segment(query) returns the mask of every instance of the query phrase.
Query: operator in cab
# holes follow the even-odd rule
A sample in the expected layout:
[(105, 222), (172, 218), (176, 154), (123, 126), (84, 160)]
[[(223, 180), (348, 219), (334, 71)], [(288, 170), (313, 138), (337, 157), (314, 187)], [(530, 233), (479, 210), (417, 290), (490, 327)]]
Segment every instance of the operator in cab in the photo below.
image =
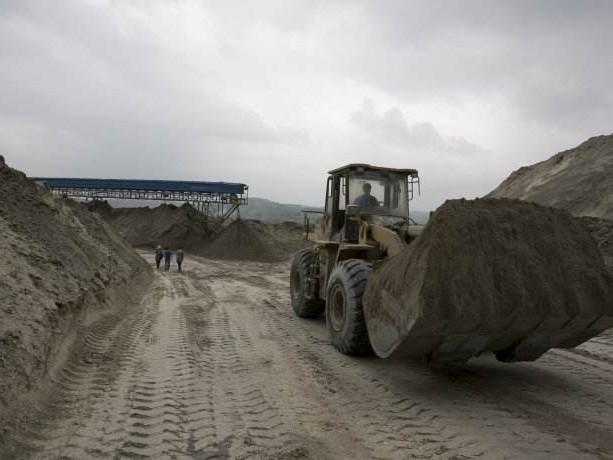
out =
[(378, 199), (370, 193), (372, 187), (370, 183), (367, 182), (362, 185), (363, 194), (359, 196), (355, 199), (354, 204), (359, 206), (363, 208), (369, 208), (378, 207), (379, 205)]

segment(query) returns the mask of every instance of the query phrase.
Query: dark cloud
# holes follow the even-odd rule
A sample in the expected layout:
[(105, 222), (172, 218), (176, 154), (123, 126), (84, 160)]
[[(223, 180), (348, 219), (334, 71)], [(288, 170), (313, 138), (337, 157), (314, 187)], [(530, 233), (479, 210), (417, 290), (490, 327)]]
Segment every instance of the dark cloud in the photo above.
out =
[(399, 108), (389, 109), (381, 114), (377, 113), (374, 102), (370, 100), (364, 100), (360, 108), (351, 115), (350, 119), (354, 126), (361, 130), (374, 136), (382, 142), (406, 149), (418, 149), (422, 151), (435, 152), (439, 154), (457, 154), (466, 155), (483, 154), (487, 151), (479, 146), (472, 144), (461, 137), (444, 136), (429, 122), (419, 121), (410, 123)]
[(613, 114), (613, 89), (608, 80), (613, 71), (613, 28), (609, 25), (613, 14), (613, 3), (601, 1), (580, 2), (564, 0), (496, 2), (486, 1), (440, 2), (390, 0), (384, 6), (371, 2), (352, 3), (360, 20), (343, 24), (329, 34), (330, 41), (343, 71), (357, 79), (366, 80), (384, 90), (410, 101), (440, 97), (458, 102), (480, 98), (499, 101), (501, 96), (506, 108), (518, 114), (560, 125), (564, 129), (590, 130), (584, 121), (594, 111), (610, 119)]
[(4, 0), (0, 9), (0, 150), (11, 163), (33, 174), (242, 180), (252, 184), (252, 193), (286, 202), (319, 203), (325, 171), (352, 161), (370, 161), (373, 151), (381, 163), (420, 168), (430, 186), (426, 208), (455, 193), (472, 196), (486, 193), (520, 163), (540, 161), (563, 147), (569, 148), (592, 135), (609, 132), (613, 109), (613, 89), (609, 81), (613, 71), (612, 27), (613, 3), (593, 0), (485, 1), (324, 0), (285, 2), (126, 0), (68, 0), (64, 1)]
[[(61, 144), (64, 149), (80, 149), (74, 156), (65, 151), (66, 158), (77, 158), (90, 169), (89, 176), (97, 173), (160, 176), (169, 170), (178, 175), (196, 154), (208, 157), (212, 166), (218, 158), (215, 152), (201, 150), (207, 139), (224, 139), (228, 142), (285, 144), (306, 141), (306, 134), (299, 130), (283, 128), (267, 121), (254, 110), (227, 99), (198, 81), (199, 74), (183, 64), (177, 67), (176, 56), (157, 46), (158, 39), (146, 30), (122, 32), (112, 11), (61, 1), (58, 5), (47, 3), (34, 8), (25, 3), (3, 18), (4, 23), (0, 30), (0, 118), (12, 120), (23, 127), (23, 132), (47, 137), (39, 143), (55, 151), (59, 138), (75, 141)], [(33, 167), (35, 173), (44, 174), (44, 164), (33, 160), (44, 152), (23, 150), (7, 152), (30, 158), (23, 163)], [(172, 164), (161, 171), (155, 165)], [(61, 167), (74, 169), (76, 165), (62, 164)], [(61, 170), (49, 164), (50, 169)]]

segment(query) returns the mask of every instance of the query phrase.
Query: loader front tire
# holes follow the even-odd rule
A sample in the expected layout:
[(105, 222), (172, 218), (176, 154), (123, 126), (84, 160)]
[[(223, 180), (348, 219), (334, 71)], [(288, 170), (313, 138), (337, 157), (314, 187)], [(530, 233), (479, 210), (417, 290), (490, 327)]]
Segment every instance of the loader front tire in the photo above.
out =
[(357, 355), (372, 355), (372, 350), (368, 335), (362, 304), (362, 296), (372, 268), (372, 264), (360, 259), (348, 259), (337, 264), (332, 271), (328, 285), (326, 308), (326, 325), (331, 343), (336, 348), (344, 354)]
[(314, 249), (304, 249), (295, 254), (292, 261), (290, 275), (290, 290), (292, 307), (297, 316), (303, 318), (315, 318), (323, 313), (325, 305), (322, 299), (313, 297), (313, 294), (309, 290), (309, 284), (317, 282), (312, 277), (312, 270), (313, 266), (316, 262), (316, 254)]

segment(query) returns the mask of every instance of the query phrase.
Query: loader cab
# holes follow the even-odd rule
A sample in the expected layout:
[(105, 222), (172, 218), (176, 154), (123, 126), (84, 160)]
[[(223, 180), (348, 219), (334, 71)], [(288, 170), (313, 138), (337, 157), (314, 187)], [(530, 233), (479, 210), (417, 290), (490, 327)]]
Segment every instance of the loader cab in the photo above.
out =
[(409, 220), (409, 202), (413, 196), (414, 185), (419, 183), (418, 170), (385, 168), (364, 164), (351, 164), (346, 166), (330, 171), (327, 183), (324, 217), (321, 225), (321, 236), (331, 241), (353, 241), (357, 239), (357, 228), (354, 224), (359, 220), (371, 221), (375, 219), (384, 219)]

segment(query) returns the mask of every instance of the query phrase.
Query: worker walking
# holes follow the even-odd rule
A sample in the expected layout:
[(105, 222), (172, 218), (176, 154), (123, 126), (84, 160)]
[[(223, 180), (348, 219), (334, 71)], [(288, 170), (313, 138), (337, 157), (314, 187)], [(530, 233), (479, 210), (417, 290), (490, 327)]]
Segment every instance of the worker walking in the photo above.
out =
[(182, 265), (184, 256), (184, 252), (181, 246), (177, 251), (176, 254), (176, 260), (178, 267), (178, 271), (181, 272), (182, 270)]
[(172, 252), (169, 248), (170, 247), (166, 246), (163, 252), (164, 262), (165, 263), (164, 268), (165, 271), (169, 271), (171, 262)]
[(156, 268), (158, 269), (160, 268), (160, 264), (163, 257), (163, 252), (161, 246), (162, 245), (158, 245), (155, 250), (155, 260)]

